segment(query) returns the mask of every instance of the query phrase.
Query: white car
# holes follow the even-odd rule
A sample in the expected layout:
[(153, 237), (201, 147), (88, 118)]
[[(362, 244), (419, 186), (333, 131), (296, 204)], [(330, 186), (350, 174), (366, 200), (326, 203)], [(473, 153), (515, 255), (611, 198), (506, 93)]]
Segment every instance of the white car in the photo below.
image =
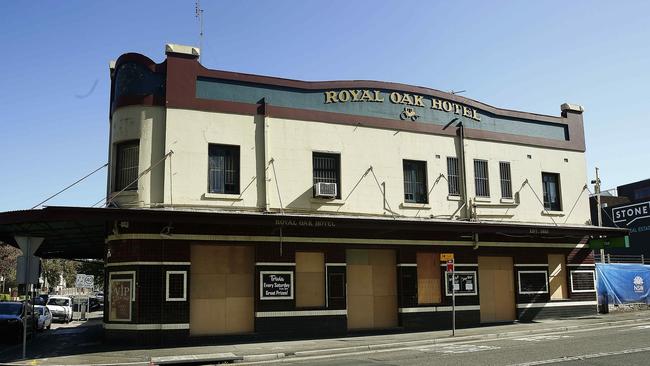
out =
[(38, 322), (37, 329), (39, 330), (50, 329), (52, 321), (52, 314), (48, 308), (47, 306), (37, 305), (35, 307), (35, 313), (38, 314)]
[(51, 313), (53, 318), (57, 320), (61, 320), (67, 323), (72, 320), (72, 298), (65, 296), (54, 295), (49, 297), (47, 302), (47, 306)]

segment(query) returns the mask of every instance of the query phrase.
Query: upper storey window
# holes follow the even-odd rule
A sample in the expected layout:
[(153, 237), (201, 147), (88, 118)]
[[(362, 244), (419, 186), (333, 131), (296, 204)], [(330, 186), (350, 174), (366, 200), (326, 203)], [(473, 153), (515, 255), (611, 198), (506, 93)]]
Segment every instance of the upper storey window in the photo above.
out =
[(428, 203), (427, 190), (426, 161), (403, 160), (404, 184), (404, 196), (405, 202), (412, 203)]
[[(334, 190), (329, 192), (336, 192), (335, 198), (341, 198), (340, 189), (340, 155), (331, 153), (321, 153), (313, 152), (313, 178), (314, 188), (319, 183), (331, 183), (335, 184)], [(315, 197), (317, 192), (314, 191)]]
[(240, 166), (240, 146), (211, 144), (209, 146), (208, 188), (208, 193), (240, 194), (239, 180)]
[(139, 163), (139, 140), (130, 141), (116, 144), (116, 165), (115, 174), (114, 191), (129, 190), (137, 190), (138, 185), (137, 182)]
[(499, 163), (500, 171), (501, 195), (502, 198), (511, 199), (513, 198), (512, 187), (511, 171), (510, 162), (503, 162), (503, 161)]
[(454, 157), (447, 157), (447, 173), (448, 189), (449, 195), (456, 196), (460, 196), (460, 180), (459, 163), (458, 158)]
[(131, 62), (126, 62), (118, 66), (115, 72), (114, 91), (114, 98), (125, 96), (137, 96), (142, 97), (150, 94), (161, 96), (165, 94), (165, 80), (164, 75), (155, 73), (142, 64)]
[(548, 210), (555, 211), (561, 211), (560, 185), (559, 174), (555, 173), (547, 173), (543, 172), (542, 175), (544, 208)]
[(475, 159), (474, 162), (475, 184), (475, 191), (477, 197), (490, 197), (489, 180), (488, 165), (488, 161), (484, 160)]

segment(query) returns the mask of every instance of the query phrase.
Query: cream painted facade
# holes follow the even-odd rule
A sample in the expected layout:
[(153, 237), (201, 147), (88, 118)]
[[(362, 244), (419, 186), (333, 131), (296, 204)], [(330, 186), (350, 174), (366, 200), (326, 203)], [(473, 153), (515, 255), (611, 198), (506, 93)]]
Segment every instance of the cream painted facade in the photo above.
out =
[[(111, 128), (111, 151), (119, 142), (140, 139), (139, 171), (143, 172), (173, 150), (172, 156), (140, 178), (137, 191), (125, 192), (114, 198), (117, 205), (132, 207), (167, 207), (223, 210), (284, 212), (392, 216), (431, 218), (459, 218), (464, 210), (459, 210), (464, 200), (460, 197), (448, 195), (446, 157), (459, 157), (459, 139), (454, 137), (348, 125), (200, 111), (170, 108), (129, 106), (117, 109), (113, 114)], [(587, 224), (589, 219), (588, 195), (585, 190), (586, 164), (583, 152), (499, 142), (465, 139), (465, 153), (468, 198), (475, 205), (476, 219), (510, 222), (528, 222), (544, 224)], [(208, 144), (238, 145), (240, 149), (240, 195), (208, 194)], [(312, 198), (312, 152), (331, 152), (340, 154), (341, 199), (335, 200)], [(404, 203), (403, 159), (426, 161), (429, 199), (427, 204)], [(559, 173), (562, 212), (546, 212), (540, 202), (543, 194), (542, 172)], [(488, 160), (490, 198), (475, 198), (473, 159)], [(511, 162), (513, 200), (501, 199), (499, 161)], [(114, 184), (115, 155), (112, 150), (110, 186)]]

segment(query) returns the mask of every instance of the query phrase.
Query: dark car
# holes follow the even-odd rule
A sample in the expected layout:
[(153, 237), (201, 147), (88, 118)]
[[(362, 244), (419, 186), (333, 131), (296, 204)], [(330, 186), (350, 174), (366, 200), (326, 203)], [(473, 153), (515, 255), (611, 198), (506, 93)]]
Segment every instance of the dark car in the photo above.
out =
[(29, 335), (33, 334), (37, 324), (32, 314), (31, 304), (28, 304), (26, 313), (25, 311), (23, 302), (0, 302), (0, 337), (9, 340), (17, 340), (21, 339), (23, 332), (23, 319), (27, 316), (27, 334)]

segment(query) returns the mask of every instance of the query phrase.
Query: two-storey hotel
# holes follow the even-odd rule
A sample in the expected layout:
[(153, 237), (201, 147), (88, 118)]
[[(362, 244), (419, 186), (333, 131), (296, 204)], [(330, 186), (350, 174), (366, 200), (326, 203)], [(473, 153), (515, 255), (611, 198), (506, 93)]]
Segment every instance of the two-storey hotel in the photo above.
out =
[[(166, 45), (166, 60), (159, 64), (140, 54), (126, 53), (111, 64), (109, 172), (106, 209), (46, 208), (50, 218), (71, 221), (75, 214), (89, 222), (104, 223), (102, 253), (105, 259), (107, 294), (104, 327), (108, 338), (184, 339), (203, 336), (262, 335), (339, 335), (359, 331), (396, 329), (411, 330), (451, 328), (452, 291), (455, 297), (458, 326), (593, 314), (596, 310), (593, 255), (588, 243), (591, 238), (624, 235), (624, 230), (592, 227), (589, 218), (582, 107), (563, 103), (559, 117), (501, 109), (457, 95), (422, 87), (375, 81), (308, 82), (206, 69), (198, 62), (199, 49), (180, 45)], [(455, 282), (441, 257), (455, 259)]]

